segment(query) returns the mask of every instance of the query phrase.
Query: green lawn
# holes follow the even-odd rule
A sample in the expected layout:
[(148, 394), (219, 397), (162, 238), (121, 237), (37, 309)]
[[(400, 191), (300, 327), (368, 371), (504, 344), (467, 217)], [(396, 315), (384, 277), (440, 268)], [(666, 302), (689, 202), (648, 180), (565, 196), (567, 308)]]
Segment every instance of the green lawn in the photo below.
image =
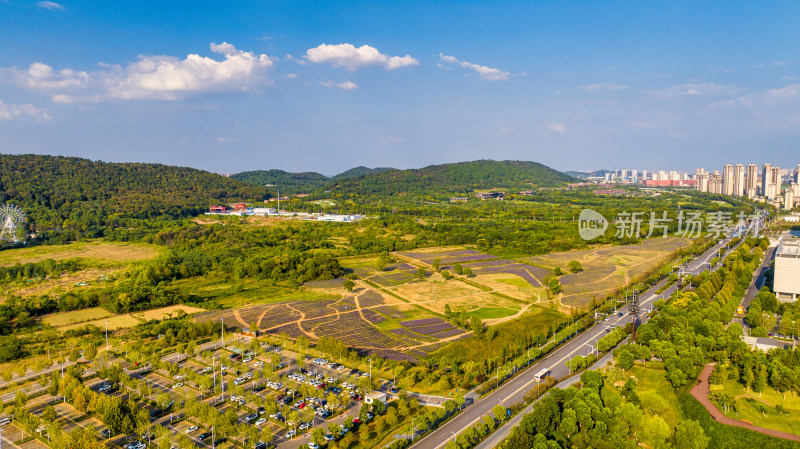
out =
[(521, 278), (517, 277), (511, 278), (500, 278), (494, 279), (498, 282), (517, 287), (525, 288), (529, 288), (532, 286), (528, 282)]
[(483, 320), (501, 318), (513, 315), (518, 311), (510, 308), (490, 307), (483, 307), (473, 311), (465, 313), (469, 317), (477, 316), (479, 318)]
[[(744, 386), (733, 380), (728, 379), (724, 384), (724, 389), (720, 391), (736, 398), (737, 410), (729, 409), (726, 414), (720, 404), (714, 404), (730, 418), (747, 421), (758, 426), (795, 434), (800, 434), (800, 397), (794, 396), (790, 393), (785, 396), (768, 386), (761, 394), (745, 390)], [(783, 408), (782, 412), (777, 410), (778, 404)]]

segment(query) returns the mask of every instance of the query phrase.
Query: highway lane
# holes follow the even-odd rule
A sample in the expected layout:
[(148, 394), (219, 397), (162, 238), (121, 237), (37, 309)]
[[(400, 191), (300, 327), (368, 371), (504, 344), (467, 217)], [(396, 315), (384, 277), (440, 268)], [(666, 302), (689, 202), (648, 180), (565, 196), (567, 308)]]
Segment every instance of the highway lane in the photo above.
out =
[[(461, 431), (469, 427), (491, 411), (491, 408), (498, 404), (505, 405), (522, 402), (525, 393), (535, 387), (536, 383), (533, 379), (536, 373), (542, 369), (549, 369), (554, 378), (564, 378), (570, 374), (565, 362), (576, 355), (586, 356), (599, 339), (606, 335), (605, 328), (611, 325), (621, 326), (630, 321), (629, 305), (625, 305), (617, 311), (620, 315), (612, 315), (606, 320), (599, 322), (537, 362), (525, 369), (518, 375), (484, 398), (476, 400), (473, 405), (467, 407), (457, 416), (414, 444), (415, 449), (437, 449), (444, 445)], [(669, 283), (668, 279), (664, 279), (641, 294), (640, 311), (651, 310), (653, 302), (668, 297), (679, 288), (676, 283), (659, 294), (655, 292)], [(731, 241), (731, 237), (727, 237), (687, 264), (687, 269), (699, 269), (717, 255), (720, 249), (725, 248)], [(739, 245), (724, 251), (727, 255)]]

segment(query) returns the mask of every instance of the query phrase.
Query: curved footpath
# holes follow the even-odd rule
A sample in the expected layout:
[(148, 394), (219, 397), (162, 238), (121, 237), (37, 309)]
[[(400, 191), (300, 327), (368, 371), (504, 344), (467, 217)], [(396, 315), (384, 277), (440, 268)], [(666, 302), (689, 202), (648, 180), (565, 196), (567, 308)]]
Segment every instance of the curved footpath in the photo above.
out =
[(709, 379), (714, 365), (713, 363), (705, 365), (699, 377), (697, 384), (691, 389), (690, 394), (702, 404), (707, 410), (715, 421), (725, 425), (735, 426), (744, 428), (774, 437), (796, 441), (800, 441), (800, 436), (793, 434), (772, 429), (763, 428), (741, 421), (735, 420), (724, 415), (708, 398), (710, 389)]

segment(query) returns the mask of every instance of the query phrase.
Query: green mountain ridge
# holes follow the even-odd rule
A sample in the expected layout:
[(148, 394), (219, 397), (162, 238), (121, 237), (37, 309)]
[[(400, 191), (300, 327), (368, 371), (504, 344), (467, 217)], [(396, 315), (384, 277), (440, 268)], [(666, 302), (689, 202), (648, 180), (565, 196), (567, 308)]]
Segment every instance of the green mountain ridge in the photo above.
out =
[(0, 204), (11, 203), (23, 208), (28, 217), (27, 228), (35, 232), (57, 229), (73, 229), (85, 235), (102, 235), (105, 229), (121, 227), (127, 219), (152, 219), (190, 217), (206, 211), (210, 205), (243, 200), (262, 201), (269, 198), (268, 189), (193, 168), (141, 163), (113, 163), (70, 157), (28, 154), (20, 155), (0, 154)]
[(467, 162), (433, 165), (418, 169), (402, 170), (395, 169), (342, 180), (326, 185), (326, 189), (336, 193), (351, 194), (362, 196), (385, 196), (402, 194), (411, 195), (427, 195), (447, 193), (470, 193), (478, 190), (501, 189), (528, 189), (538, 187), (553, 187), (578, 180), (539, 163), (527, 161), (505, 161), (479, 160)]
[(330, 181), (339, 180), (392, 170), (392, 168), (386, 167), (371, 168), (363, 166), (358, 166), (345, 171), (336, 175), (329, 177), (316, 172), (289, 172), (277, 169), (247, 171), (234, 174), (230, 177), (247, 183), (262, 186), (267, 185), (274, 186), (285, 193), (310, 193), (325, 186)]

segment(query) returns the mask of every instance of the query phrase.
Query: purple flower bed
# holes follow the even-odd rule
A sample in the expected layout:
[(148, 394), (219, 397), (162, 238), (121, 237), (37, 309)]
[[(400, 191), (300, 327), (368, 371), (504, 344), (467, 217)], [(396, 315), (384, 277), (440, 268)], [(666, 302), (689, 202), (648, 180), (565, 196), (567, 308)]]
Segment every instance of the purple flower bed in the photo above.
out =
[(384, 301), (383, 297), (378, 293), (372, 290), (368, 290), (359, 295), (358, 301), (362, 307), (367, 307), (376, 306), (382, 304)]
[(422, 326), (413, 327), (412, 329), (413, 331), (424, 335), (428, 335), (447, 330), (453, 329), (453, 326), (451, 324), (444, 322)]
[(430, 336), (434, 336), (433, 337), (442, 339), (462, 334), (467, 332), (463, 330), (458, 328), (454, 328), (444, 331), (435, 333)]
[(442, 258), (441, 261), (442, 264), (466, 263), (496, 258), (496, 256), (485, 254), (479, 255), (469, 255), (465, 256), (453, 257)]
[(364, 318), (371, 323), (375, 324), (386, 321), (384, 317), (377, 313), (369, 309), (363, 309), (362, 312)]
[(541, 285), (538, 280), (531, 275), (527, 270), (527, 266), (522, 264), (512, 264), (514, 265), (497, 266), (493, 266), (478, 268), (474, 270), (474, 274), (500, 274), (505, 273), (514, 274), (522, 278), (534, 287), (540, 287)]
[(406, 315), (401, 311), (394, 307), (390, 306), (382, 306), (374, 309), (375, 311), (392, 319), (399, 319), (406, 318)]
[(496, 260), (487, 261), (479, 262), (475, 262), (467, 264), (463, 267), (468, 267), (473, 269), (478, 268), (484, 267), (505, 265), (512, 264), (517, 264), (517, 262), (511, 260), (503, 259)]
[(391, 332), (398, 335), (414, 339), (418, 339), (419, 335), (416, 335), (412, 332), (407, 329), (403, 328), (398, 328), (396, 329), (392, 329)]
[(406, 327), (420, 326), (425, 325), (443, 322), (440, 318), (429, 318), (425, 319), (412, 320), (401, 322), (399, 324)]
[(436, 258), (454, 257), (459, 256), (480, 255), (484, 254), (476, 250), (468, 249), (463, 250), (459, 250), (436, 253), (410, 252), (404, 252), (399, 254), (420, 260), (431, 261)]

